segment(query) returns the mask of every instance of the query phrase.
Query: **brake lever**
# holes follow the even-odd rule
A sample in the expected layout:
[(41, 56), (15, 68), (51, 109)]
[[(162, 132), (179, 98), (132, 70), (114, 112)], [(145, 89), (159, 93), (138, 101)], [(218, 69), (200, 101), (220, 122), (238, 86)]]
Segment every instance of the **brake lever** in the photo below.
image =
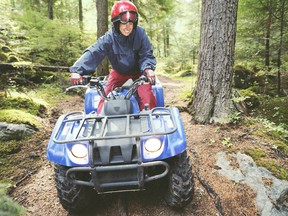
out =
[(71, 86), (67, 88), (66, 88), (64, 93), (66, 93), (72, 89), (79, 88), (83, 88), (87, 89), (89, 87), (86, 85), (73, 85), (75, 86)]

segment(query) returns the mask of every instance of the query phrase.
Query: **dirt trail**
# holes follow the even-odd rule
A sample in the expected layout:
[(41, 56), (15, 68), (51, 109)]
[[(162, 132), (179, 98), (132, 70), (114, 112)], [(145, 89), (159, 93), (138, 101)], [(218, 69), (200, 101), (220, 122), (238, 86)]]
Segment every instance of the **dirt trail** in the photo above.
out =
[[(206, 187), (203, 186), (195, 174), (195, 192), (193, 201), (182, 211), (177, 211), (173, 210), (166, 205), (162, 197), (162, 192), (157, 188), (151, 191), (103, 196), (101, 200), (95, 204), (95, 208), (89, 212), (81, 215), (93, 216), (100, 215), (140, 215), (157, 215), (162, 216), (179, 215), (183, 216), (188, 215), (193, 216), (220, 215), (219, 210), (222, 207), (224, 214), (229, 216), (252, 215), (258, 215), (255, 202), (255, 194), (251, 188), (244, 184), (237, 184), (214, 172), (219, 168), (215, 164), (215, 156), (218, 152), (227, 150), (227, 147), (220, 143), (226, 137), (231, 137), (233, 141), (233, 145), (237, 145), (239, 149), (251, 144), (251, 136), (240, 136), (247, 133), (246, 128), (221, 128), (210, 125), (193, 125), (191, 122), (192, 117), (185, 112), (181, 112), (187, 138), (187, 148), (194, 171), (200, 178)], [(45, 151), (48, 140), (43, 140), (43, 155), (41, 158), (42, 165), (41, 169), (19, 185), (13, 192), (12, 196), (27, 209), (27, 216), (70, 216), (62, 207), (58, 200), (54, 183), (54, 177), (53, 164), (46, 160), (46, 156)], [(166, 105), (171, 106), (186, 106), (187, 102), (181, 101), (178, 97), (180, 92), (183, 91), (183, 85), (177, 81), (174, 81), (167, 77), (161, 76), (160, 79), (164, 87), (165, 101)], [(58, 109), (61, 113), (65, 113), (75, 110), (82, 110), (83, 101), (80, 97), (76, 97), (71, 101), (64, 101)], [(54, 125), (55, 121), (51, 120), (51, 130)]]

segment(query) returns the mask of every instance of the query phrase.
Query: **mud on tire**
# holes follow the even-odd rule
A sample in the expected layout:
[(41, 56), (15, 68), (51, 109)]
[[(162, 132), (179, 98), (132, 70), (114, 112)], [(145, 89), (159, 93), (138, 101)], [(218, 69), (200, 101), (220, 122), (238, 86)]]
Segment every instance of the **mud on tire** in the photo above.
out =
[(169, 161), (170, 167), (170, 171), (168, 175), (168, 186), (167, 191), (165, 195), (165, 200), (167, 204), (171, 207), (176, 208), (180, 208), (184, 207), (188, 204), (189, 204), (193, 197), (194, 193), (194, 182), (193, 177), (192, 168), (189, 162), (189, 158), (186, 151), (184, 151), (184, 152), (179, 155), (178, 155), (171, 159), (170, 163)]
[(72, 213), (76, 213), (82, 211), (86, 209), (92, 204), (91, 202), (93, 194), (93, 189), (88, 187), (76, 185), (69, 182), (65, 175), (68, 168), (64, 166), (56, 164), (54, 169), (55, 173), (55, 179), (57, 191), (57, 194), (60, 202), (65, 210)]

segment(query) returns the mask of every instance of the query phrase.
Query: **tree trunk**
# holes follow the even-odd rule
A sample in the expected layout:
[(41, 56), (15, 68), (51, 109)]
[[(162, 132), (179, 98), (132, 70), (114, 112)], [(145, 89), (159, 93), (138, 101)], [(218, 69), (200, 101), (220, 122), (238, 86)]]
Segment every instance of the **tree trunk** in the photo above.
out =
[(163, 36), (164, 50), (164, 57), (168, 57), (168, 39), (169, 41), (168, 37), (168, 33), (167, 26), (165, 23), (163, 30), (163, 34), (164, 32)]
[[(100, 0), (102, 1), (97, 0), (96, 2), (97, 18), (97, 38), (99, 38), (105, 34), (108, 30), (108, 0)], [(106, 75), (110, 74), (109, 73), (109, 68), (108, 70), (109, 64), (107, 58), (106, 58), (102, 61), (102, 65), (99, 65), (97, 69), (97, 76)]]
[(79, 27), (82, 32), (83, 30), (83, 9), (82, 0), (79, 0)]
[(285, 20), (285, 8), (286, 0), (281, 0), (280, 3), (280, 31), (279, 46), (278, 50), (277, 65), (278, 70), (277, 73), (277, 90), (278, 96), (281, 96), (281, 64), (282, 66), (281, 60), (282, 56), (283, 40), (283, 36)]
[(267, 19), (266, 30), (266, 36), (265, 41), (266, 39), (265, 46), (265, 66), (266, 66), (269, 72), (270, 68), (270, 37), (271, 33), (272, 19), (272, 12), (273, 11), (269, 10), (268, 21)]
[(200, 37), (199, 63), (198, 66), (198, 76), (196, 86), (193, 95), (193, 102), (190, 108), (191, 108), (194, 114), (194, 121), (200, 123), (225, 123), (229, 122), (230, 115), (236, 111), (235, 107), (231, 99), (232, 97), (232, 74), (234, 63), (234, 56), (236, 33), (236, 25), (238, 4), (238, 0), (202, 0), (201, 30)]
[(164, 25), (163, 28), (163, 34), (164, 32), (163, 37), (164, 52), (164, 57), (167, 57), (167, 43), (166, 38), (167, 40), (166, 35), (166, 25)]
[(54, 19), (53, 8), (53, 0), (48, 0), (48, 17), (51, 21), (52, 20)]

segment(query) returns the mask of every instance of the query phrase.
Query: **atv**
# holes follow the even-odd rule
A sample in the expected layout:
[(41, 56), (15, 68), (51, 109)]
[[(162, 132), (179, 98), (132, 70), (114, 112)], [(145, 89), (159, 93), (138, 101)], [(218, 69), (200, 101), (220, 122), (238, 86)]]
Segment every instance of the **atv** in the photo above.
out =
[[(85, 77), (87, 84), (71, 86), (67, 90), (80, 87), (86, 88), (84, 111), (73, 112), (60, 116), (51, 135), (47, 148), (47, 159), (55, 164), (55, 179), (58, 197), (63, 207), (70, 212), (80, 212), (89, 206), (93, 200), (102, 194), (132, 191), (139, 191), (147, 189), (150, 183), (164, 180), (166, 186), (164, 198), (168, 205), (175, 208), (183, 208), (192, 200), (194, 192), (194, 183), (192, 170), (186, 150), (186, 138), (179, 110), (175, 107), (165, 107), (164, 100), (163, 88), (158, 78), (156, 78), (156, 83), (153, 87), (153, 92), (156, 98), (157, 107), (150, 110), (147, 105), (142, 111), (139, 107), (139, 100), (137, 96), (137, 86), (144, 84), (147, 80), (146, 76), (142, 76), (134, 81), (130, 79), (122, 86), (115, 89), (106, 95), (104, 89), (106, 81), (106, 77)], [(105, 100), (102, 111), (97, 110), (101, 98)]]

